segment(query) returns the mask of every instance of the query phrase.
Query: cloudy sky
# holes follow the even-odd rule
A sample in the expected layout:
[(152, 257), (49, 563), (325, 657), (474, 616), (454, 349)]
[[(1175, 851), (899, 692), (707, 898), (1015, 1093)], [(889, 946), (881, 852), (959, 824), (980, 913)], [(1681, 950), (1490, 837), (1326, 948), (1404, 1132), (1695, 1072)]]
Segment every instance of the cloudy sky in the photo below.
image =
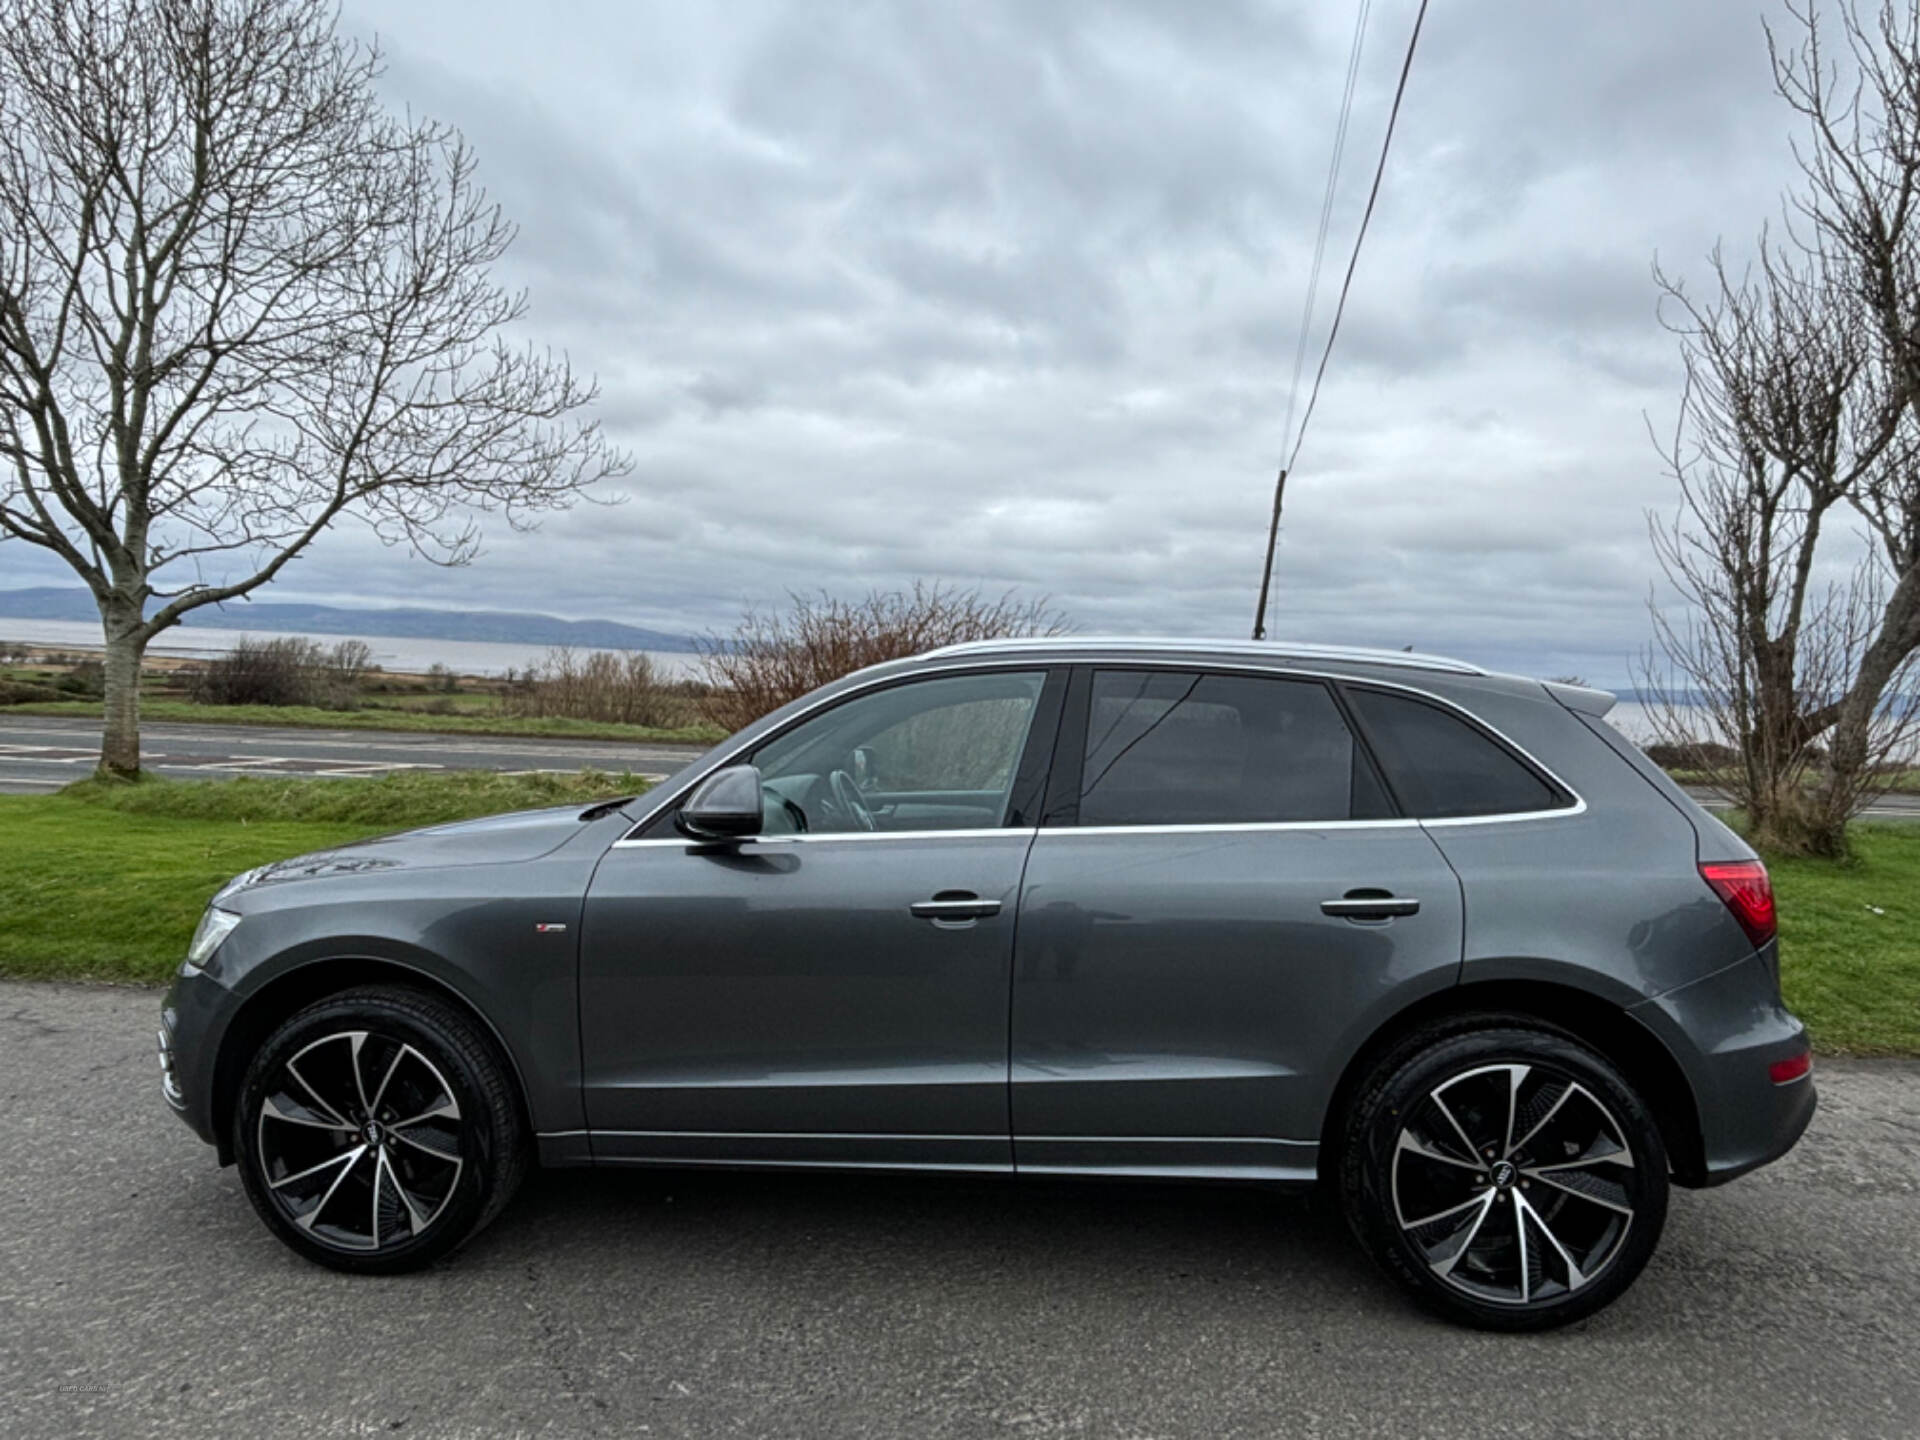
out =
[[(476, 146), (484, 180), (521, 228), (505, 277), (531, 292), (526, 334), (599, 376), (605, 426), (636, 458), (623, 505), (584, 508), (524, 537), (498, 528), (471, 569), (440, 573), (345, 528), (287, 573), (271, 598), (536, 609), (686, 630), (717, 626), (790, 588), (851, 592), (926, 577), (1049, 596), (1084, 630), (1243, 635), (1249, 623), (1312, 243), (1354, 14), (1347, 0), (926, 0), (922, 3), (520, 3), (516, 0), (348, 1), (344, 24), (388, 49), (391, 100), (452, 123)], [(1604, 5), (1444, 0), (1429, 15), (1381, 201), (1322, 398), (1290, 491), (1272, 629), (1280, 636), (1436, 649), (1508, 666), (1618, 681), (1647, 633), (1645, 508), (1671, 504), (1645, 424), (1670, 425), (1677, 392), (1674, 346), (1656, 321), (1651, 259), (1694, 272), (1717, 235), (1750, 236), (1788, 179), (1787, 119), (1770, 93), (1760, 7), (1744, 0), (1612, 0)], [(1415, 0), (1374, 3), (1316, 331), (1323, 331), (1377, 151)]]

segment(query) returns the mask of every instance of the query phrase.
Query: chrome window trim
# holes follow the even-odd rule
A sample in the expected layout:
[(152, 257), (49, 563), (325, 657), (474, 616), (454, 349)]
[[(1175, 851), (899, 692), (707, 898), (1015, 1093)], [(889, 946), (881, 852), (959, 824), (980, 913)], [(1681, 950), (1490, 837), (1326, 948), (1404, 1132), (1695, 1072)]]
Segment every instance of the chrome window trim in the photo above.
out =
[(961, 838), (1032, 837), (1039, 827), (983, 827), (898, 831), (857, 831), (779, 834), (747, 836), (728, 842), (700, 841), (684, 836), (633, 839), (623, 838), (615, 842), (613, 848), (634, 848), (658, 846), (710, 846), (717, 843), (778, 845), (789, 844), (812, 844), (845, 841), (864, 842), (883, 840), (925, 840)]
[[(1198, 650), (1179, 656), (1151, 656), (1124, 661), (1125, 669), (1204, 670), (1215, 672), (1357, 684), (1408, 694), (1439, 707), (1491, 735), (1549, 779), (1575, 802), (1570, 806), (1533, 811), (1421, 820), (1403, 816), (1385, 820), (1333, 820), (1317, 822), (1253, 822), (1248, 827), (1229, 823), (1173, 827), (1177, 829), (1291, 828), (1314, 829), (1416, 824), (1443, 827), (1577, 817), (1588, 812), (1585, 798), (1545, 763), (1495, 725), (1448, 698), (1410, 683), (1285, 664), (1286, 655), (1275, 653), (1267, 664), (1207, 659), (1208, 650)], [(946, 660), (921, 670), (895, 671), (867, 683), (822, 697), (790, 718), (784, 726), (750, 743), (715, 752), (717, 758), (658, 800), (612, 848), (692, 844), (683, 838), (633, 839), (634, 835), (680, 801), (711, 773), (737, 761), (748, 751), (782, 736), (821, 710), (875, 691), (940, 675), (1083, 664), (1119, 669), (1119, 664), (1071, 659), (982, 655), (978, 658)], [(1139, 832), (1151, 827), (1089, 827), (1041, 827), (1048, 830)], [(998, 830), (894, 832), (894, 834), (943, 835), (1006, 833)], [(855, 832), (870, 838), (887, 838), (889, 832)], [(937, 651), (918, 659), (929, 659), (942, 653)], [(823, 834), (812, 839), (840, 838)]]
[(1395, 817), (1383, 819), (1307, 821), (1162, 823), (1133, 825), (1065, 825), (1048, 827), (1040, 833), (1050, 835), (1092, 835), (1214, 833), (1312, 831), (1360, 829), (1418, 828), (1422, 822), (1413, 818)]
[[(1501, 824), (1575, 817), (1586, 813), (1588, 808), (1584, 798), (1555, 777), (1556, 783), (1575, 799), (1573, 805), (1544, 810), (1509, 812), (1480, 816), (1439, 817), (1419, 821), (1426, 828), (1453, 828), (1486, 824)], [(1542, 772), (1551, 777), (1554, 773), (1542, 766)]]
[(1040, 835), (1092, 835), (1269, 832), (1448, 827), (1556, 819), (1586, 813), (1585, 800), (1577, 797), (1575, 805), (1547, 810), (1504, 813), (1488, 816), (1451, 817), (1425, 820), (1407, 817), (1383, 819), (1265, 822), (1202, 822), (1171, 824), (1077, 826), (1058, 826), (1042, 828)]

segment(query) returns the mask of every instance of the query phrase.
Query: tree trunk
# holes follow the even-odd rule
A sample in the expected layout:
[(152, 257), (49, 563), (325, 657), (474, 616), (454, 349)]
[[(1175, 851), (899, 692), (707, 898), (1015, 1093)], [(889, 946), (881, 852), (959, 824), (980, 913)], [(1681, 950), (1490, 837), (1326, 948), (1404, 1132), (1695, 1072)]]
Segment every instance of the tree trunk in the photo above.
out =
[[(1920, 642), (1920, 567), (1904, 574), (1884, 609), (1878, 634), (1865, 651), (1851, 687), (1842, 699), (1830, 741), (1827, 774), (1821, 798), (1830, 843), (1843, 854), (1845, 826), (1855, 808), (1873, 792), (1867, 768), (1881, 757), (1875, 755), (1874, 721), (1887, 692), (1909, 656)], [(1909, 696), (1896, 696), (1897, 704), (1912, 703)]]
[(129, 607), (109, 603), (102, 606), (105, 641), (104, 664), (104, 727), (99, 773), (131, 781), (140, 775), (139, 698), (141, 664), (146, 643), (140, 616)]

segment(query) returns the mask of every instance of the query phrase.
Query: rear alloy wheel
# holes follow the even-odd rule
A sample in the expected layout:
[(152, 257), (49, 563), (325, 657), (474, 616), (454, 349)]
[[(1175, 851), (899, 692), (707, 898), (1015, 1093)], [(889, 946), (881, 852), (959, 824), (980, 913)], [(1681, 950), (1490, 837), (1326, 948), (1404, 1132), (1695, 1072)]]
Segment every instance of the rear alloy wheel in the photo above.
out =
[(1486, 1028), (1452, 1026), (1417, 1038), (1386, 1059), (1354, 1108), (1343, 1170), (1350, 1222), (1375, 1259), (1424, 1303), (1453, 1319), (1494, 1329), (1538, 1329), (1563, 1324), (1599, 1309), (1627, 1287), (1650, 1255), (1664, 1221), (1668, 1192), (1666, 1157), (1657, 1128), (1631, 1088), (1605, 1060), (1569, 1036), (1508, 1021)]
[(455, 1248), (497, 1213), (525, 1168), (525, 1138), (502, 1065), (466, 1019), (432, 996), (383, 986), (330, 997), (293, 1017), (265, 1043), (249, 1068), (235, 1116), (235, 1143), (249, 1196), (270, 1227), (301, 1254), (334, 1268), (387, 1274), (424, 1265)]

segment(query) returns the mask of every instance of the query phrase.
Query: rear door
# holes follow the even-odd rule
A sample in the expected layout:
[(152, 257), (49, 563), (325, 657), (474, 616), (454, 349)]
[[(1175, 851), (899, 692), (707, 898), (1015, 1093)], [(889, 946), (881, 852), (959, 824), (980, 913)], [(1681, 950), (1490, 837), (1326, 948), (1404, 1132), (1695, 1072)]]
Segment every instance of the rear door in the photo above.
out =
[(1333, 686), (1314, 677), (1186, 669), (1079, 670), (1070, 689), (1046, 816), (1028, 861), (1016, 941), (1011, 1072), (1016, 1165), (1022, 1170), (1311, 1177), (1323, 1110), (1344, 1059), (1381, 1018), (1417, 994), (1453, 983), (1461, 960), (1462, 910), (1458, 879), (1418, 822), (1398, 815)]

